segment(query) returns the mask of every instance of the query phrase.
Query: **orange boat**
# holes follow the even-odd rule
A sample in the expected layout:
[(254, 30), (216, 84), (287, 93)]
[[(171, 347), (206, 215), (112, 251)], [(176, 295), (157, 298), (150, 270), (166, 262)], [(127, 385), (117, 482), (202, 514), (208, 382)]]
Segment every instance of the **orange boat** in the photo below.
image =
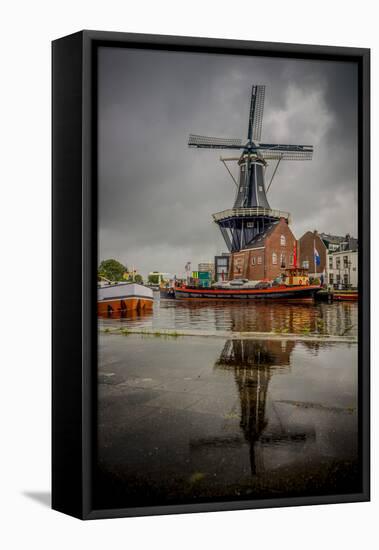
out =
[(320, 290), (320, 285), (310, 285), (307, 270), (298, 268), (286, 269), (281, 282), (263, 281), (253, 283), (243, 279), (237, 280), (233, 280), (224, 285), (215, 285), (209, 288), (202, 288), (187, 286), (175, 287), (175, 298), (200, 299), (288, 299), (294, 300), (313, 299), (315, 293)]
[(358, 295), (358, 290), (345, 290), (347, 291), (339, 290), (335, 290), (333, 293), (333, 298), (334, 300), (343, 301), (358, 301), (359, 293)]
[(140, 311), (151, 310), (153, 306), (153, 292), (151, 289), (136, 283), (114, 283), (104, 285), (98, 288), (98, 294), (97, 311), (100, 316), (122, 311)]
[(242, 288), (197, 288), (184, 286), (175, 288), (175, 297), (178, 299), (188, 298), (201, 299), (289, 299), (297, 299), (312, 298), (316, 292), (321, 288), (317, 285), (304, 285), (294, 286), (278, 285), (265, 288), (246, 287)]

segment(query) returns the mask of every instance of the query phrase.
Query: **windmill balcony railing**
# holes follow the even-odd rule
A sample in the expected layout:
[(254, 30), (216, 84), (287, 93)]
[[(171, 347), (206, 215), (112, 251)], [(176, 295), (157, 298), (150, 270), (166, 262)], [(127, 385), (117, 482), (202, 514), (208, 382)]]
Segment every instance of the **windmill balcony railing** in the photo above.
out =
[(265, 217), (278, 219), (283, 218), (290, 222), (290, 213), (282, 211), (273, 209), (269, 209), (262, 207), (252, 207), (250, 208), (237, 208), (229, 209), (213, 214), (213, 218), (215, 222), (219, 222), (231, 218), (247, 218), (260, 216)]

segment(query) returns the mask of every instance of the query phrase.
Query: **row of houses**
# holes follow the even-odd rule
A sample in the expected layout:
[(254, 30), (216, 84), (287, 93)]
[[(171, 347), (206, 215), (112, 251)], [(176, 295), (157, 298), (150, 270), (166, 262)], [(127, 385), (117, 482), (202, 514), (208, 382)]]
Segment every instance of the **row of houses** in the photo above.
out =
[(319, 277), (324, 276), (326, 283), (335, 287), (358, 288), (358, 240), (348, 235), (342, 236), (338, 236), (322, 233), (308, 231), (303, 235), (299, 241), (300, 257), (300, 266), (309, 269), (310, 276)]
[(310, 277), (321, 279), (322, 282), (336, 287), (358, 288), (358, 241), (349, 235), (343, 236), (336, 236), (315, 231), (308, 231), (298, 241), (294, 236), (286, 220), (282, 218), (269, 226), (263, 234), (259, 234), (246, 248), (232, 254), (224, 253), (215, 257), (214, 264), (207, 263), (207, 269), (211, 270), (216, 281), (224, 281), (229, 279), (244, 278), (251, 280), (273, 279), (277, 277), (287, 268), (291, 268), (295, 266), (307, 269)]

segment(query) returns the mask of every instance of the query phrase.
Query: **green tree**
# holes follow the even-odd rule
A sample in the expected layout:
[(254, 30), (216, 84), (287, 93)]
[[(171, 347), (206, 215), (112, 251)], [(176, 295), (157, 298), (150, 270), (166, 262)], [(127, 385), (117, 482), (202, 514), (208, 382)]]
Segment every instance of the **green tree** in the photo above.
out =
[(139, 274), (137, 273), (134, 277), (134, 281), (139, 284), (142, 284), (143, 282), (143, 277)]
[(159, 275), (157, 274), (149, 274), (148, 279), (148, 281), (152, 284), (159, 284)]
[(104, 277), (112, 281), (119, 281), (123, 280), (123, 275), (126, 270), (127, 272), (127, 267), (122, 264), (114, 259), (109, 259), (107, 260), (103, 260), (100, 264), (98, 270), (98, 276)]

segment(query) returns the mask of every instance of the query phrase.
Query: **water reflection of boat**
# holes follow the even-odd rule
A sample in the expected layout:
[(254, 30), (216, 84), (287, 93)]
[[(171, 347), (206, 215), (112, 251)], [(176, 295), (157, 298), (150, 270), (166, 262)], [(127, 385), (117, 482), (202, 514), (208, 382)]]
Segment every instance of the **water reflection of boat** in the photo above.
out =
[(284, 425), (273, 402), (272, 405), (278, 421), (267, 429), (266, 406), (268, 387), (272, 374), (290, 370), (290, 358), (292, 351), (296, 344), (292, 341), (276, 341), (258, 342), (254, 340), (227, 340), (215, 367), (225, 369), (233, 372), (239, 395), (241, 411), (240, 418), (240, 426), (246, 440), (249, 444), (251, 475), (257, 475), (259, 468), (263, 468), (262, 459), (258, 452), (257, 445), (261, 448), (275, 444), (289, 442), (293, 445), (298, 444), (302, 445), (306, 440), (315, 438), (314, 428), (309, 428)]
[(111, 315), (116, 312), (131, 311), (136, 311), (151, 310), (153, 306), (153, 292), (151, 289), (136, 283), (116, 283), (114, 284), (108, 284), (98, 288), (98, 300), (97, 305), (98, 315)]
[(98, 313), (98, 317), (100, 318), (114, 320), (124, 320), (129, 323), (130, 321), (140, 323), (146, 320), (147, 322), (151, 317), (153, 313), (152, 307), (147, 309), (138, 310), (121, 310), (113, 311), (102, 313)]

